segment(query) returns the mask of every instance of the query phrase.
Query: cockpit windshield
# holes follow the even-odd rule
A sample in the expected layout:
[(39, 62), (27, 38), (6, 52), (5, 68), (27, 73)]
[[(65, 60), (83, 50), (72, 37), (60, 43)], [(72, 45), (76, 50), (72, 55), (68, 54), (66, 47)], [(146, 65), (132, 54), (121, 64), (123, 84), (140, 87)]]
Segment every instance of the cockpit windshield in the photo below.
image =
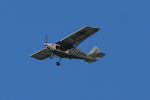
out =
[(56, 45), (56, 49), (60, 49), (60, 45)]

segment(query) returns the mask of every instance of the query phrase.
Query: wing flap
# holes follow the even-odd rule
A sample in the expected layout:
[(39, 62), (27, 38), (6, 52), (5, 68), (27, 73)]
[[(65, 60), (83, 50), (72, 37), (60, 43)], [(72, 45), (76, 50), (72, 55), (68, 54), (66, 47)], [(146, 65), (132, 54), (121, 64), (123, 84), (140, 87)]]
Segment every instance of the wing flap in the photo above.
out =
[(35, 58), (39, 60), (42, 60), (47, 58), (47, 56), (48, 58), (51, 52), (50, 53), (49, 49), (45, 48), (31, 55), (31, 57)]

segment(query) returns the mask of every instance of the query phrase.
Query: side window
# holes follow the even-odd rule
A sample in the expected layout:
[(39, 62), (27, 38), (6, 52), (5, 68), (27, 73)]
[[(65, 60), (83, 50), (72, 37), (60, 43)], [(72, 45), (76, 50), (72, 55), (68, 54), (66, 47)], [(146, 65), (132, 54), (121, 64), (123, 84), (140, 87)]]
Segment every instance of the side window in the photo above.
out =
[(56, 45), (56, 49), (60, 49), (60, 46), (58, 45)]

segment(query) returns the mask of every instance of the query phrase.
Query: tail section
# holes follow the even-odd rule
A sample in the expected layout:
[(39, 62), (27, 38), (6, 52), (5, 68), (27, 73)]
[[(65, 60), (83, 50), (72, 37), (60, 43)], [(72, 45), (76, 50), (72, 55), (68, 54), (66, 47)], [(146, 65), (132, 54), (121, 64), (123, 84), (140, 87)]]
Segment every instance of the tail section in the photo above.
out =
[(96, 61), (100, 58), (106, 55), (105, 53), (101, 52), (100, 52), (98, 47), (93, 47), (93, 48), (89, 54), (88, 52), (88, 56), (92, 57), (94, 59), (90, 61), (86, 61), (88, 62), (92, 62)]
[(91, 52), (88, 53), (88, 55), (91, 55), (96, 53), (100, 50), (99, 49), (98, 47), (93, 47), (91, 51)]

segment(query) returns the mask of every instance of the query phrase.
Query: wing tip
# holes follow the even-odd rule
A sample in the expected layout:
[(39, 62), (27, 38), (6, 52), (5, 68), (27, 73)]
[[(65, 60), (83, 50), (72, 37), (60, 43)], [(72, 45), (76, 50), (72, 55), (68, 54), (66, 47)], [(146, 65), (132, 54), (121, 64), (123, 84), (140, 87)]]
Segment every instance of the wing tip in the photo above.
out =
[(29, 55), (29, 57), (34, 57), (31, 55)]
[(96, 32), (100, 30), (100, 29), (101, 28), (97, 27), (86, 26), (84, 27), (90, 28), (95, 30)]

